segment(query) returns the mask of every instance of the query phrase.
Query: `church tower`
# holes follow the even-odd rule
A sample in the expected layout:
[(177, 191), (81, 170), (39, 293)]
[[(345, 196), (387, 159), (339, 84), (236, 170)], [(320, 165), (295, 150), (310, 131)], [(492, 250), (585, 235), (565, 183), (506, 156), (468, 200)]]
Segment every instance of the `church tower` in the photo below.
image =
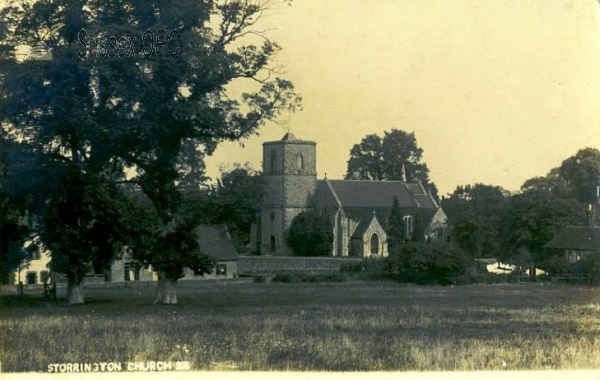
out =
[(285, 233), (297, 215), (308, 209), (309, 200), (315, 190), (316, 184), (316, 142), (298, 140), (293, 134), (287, 133), (281, 140), (263, 143), (263, 175), (265, 179), (265, 196), (261, 210), (260, 223), (260, 255), (289, 255), (290, 252), (285, 243)]

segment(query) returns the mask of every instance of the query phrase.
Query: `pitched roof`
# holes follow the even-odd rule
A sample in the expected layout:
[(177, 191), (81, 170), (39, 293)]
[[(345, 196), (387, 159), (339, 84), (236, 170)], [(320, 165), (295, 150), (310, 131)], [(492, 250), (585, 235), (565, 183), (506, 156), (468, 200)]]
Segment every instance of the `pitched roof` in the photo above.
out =
[(282, 141), (286, 141), (290, 142), (294, 141), (298, 141), (298, 140), (291, 132), (287, 132), (281, 140)]
[(582, 226), (580, 227), (573, 226), (568, 227), (548, 243), (544, 247), (549, 248), (589, 251), (596, 251), (600, 250), (600, 228), (596, 227), (590, 227)]
[(214, 226), (202, 225), (197, 227), (195, 231), (198, 237), (201, 252), (212, 257), (218, 261), (229, 261), (238, 259), (238, 254), (230, 238), (226, 228), (223, 226)]
[(329, 182), (336, 195), (340, 201), (343, 207), (360, 208), (391, 208), (394, 196), (398, 199), (399, 206), (402, 208), (426, 208), (435, 209), (438, 207), (422, 186), (418, 183), (407, 183), (400, 181), (366, 181), (344, 180), (323, 180)]
[(365, 233), (368, 229), (373, 223), (378, 223), (383, 229), (383, 227), (379, 221), (375, 212), (372, 212), (370, 216), (366, 215), (362, 217), (353, 233), (352, 234), (351, 238), (362, 238)]

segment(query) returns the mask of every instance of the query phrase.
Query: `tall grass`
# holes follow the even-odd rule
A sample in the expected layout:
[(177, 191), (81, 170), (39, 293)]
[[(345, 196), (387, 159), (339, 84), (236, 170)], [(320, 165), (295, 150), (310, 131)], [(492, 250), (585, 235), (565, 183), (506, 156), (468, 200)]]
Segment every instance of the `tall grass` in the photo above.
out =
[(179, 289), (180, 306), (153, 306), (153, 288), (87, 289), (87, 305), (75, 306), (43, 303), (32, 298), (3, 297), (0, 312), (0, 355), (3, 371), (44, 371), (49, 363), (114, 361), (189, 360), (195, 369), (241, 370), (324, 370), (347, 371), (393, 370), (463, 370), (590, 369), (600, 367), (600, 290), (596, 288), (552, 285), (486, 285), (455, 287), (411, 286), (380, 282), (367, 282), (320, 284), (236, 284), (220, 285), (213, 282), (183, 283)]

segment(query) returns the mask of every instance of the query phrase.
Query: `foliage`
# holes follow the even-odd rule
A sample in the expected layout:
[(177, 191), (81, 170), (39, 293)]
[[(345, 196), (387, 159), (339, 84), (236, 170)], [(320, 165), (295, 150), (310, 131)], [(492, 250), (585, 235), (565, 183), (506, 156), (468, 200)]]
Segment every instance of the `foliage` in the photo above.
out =
[[(203, 164), (198, 163), (222, 141), (235, 141), (252, 135), (267, 121), (276, 119), (281, 111), (295, 109), (301, 101), (290, 82), (277, 76), (268, 64), (280, 48), (265, 37), (259, 47), (243, 37), (254, 35), (264, 36), (253, 28), (264, 12), (266, 4), (242, 0), (206, 2), (187, 0), (176, 2), (156, 2), (132, 1), (125, 8), (118, 2), (89, 0), (76, 2), (60, 1), (33, 4), (13, 2), (2, 10), (3, 34), (0, 61), (0, 121), (9, 126), (13, 137), (32, 141), (36, 150), (45, 154), (45, 162), (68, 167), (69, 174), (62, 178), (76, 181), (85, 177), (96, 183), (107, 183), (122, 180), (125, 167), (134, 171), (132, 181), (137, 183), (155, 208), (149, 215), (155, 218), (146, 234), (155, 235), (158, 243), (143, 250), (143, 260), (172, 272), (159, 274), (159, 278), (178, 278), (180, 265), (187, 263), (186, 253), (163, 250), (177, 236), (191, 236), (191, 231), (182, 232), (180, 228), (193, 228), (193, 222), (179, 225), (183, 189), (195, 188), (203, 179)], [(139, 54), (129, 57), (93, 56), (80, 45), (82, 29), (91, 38), (118, 30), (120, 35), (138, 36), (147, 30), (166, 29), (177, 29), (177, 57), (170, 56), (165, 48), (150, 57)], [(59, 22), (66, 24), (56, 35), (46, 41), (52, 48), (53, 61), (18, 62), (13, 47), (25, 41), (34, 46), (42, 28), (49, 28)], [(53, 233), (82, 240), (87, 234), (66, 223), (56, 223)], [(229, 85), (242, 81), (251, 82), (246, 92), (235, 98), (226, 91)], [(52, 243), (55, 252), (63, 245), (63, 251), (85, 246), (88, 242), (63, 240)], [(83, 271), (89, 257), (73, 251), (69, 258), (82, 257), (73, 265)], [(74, 210), (87, 210), (88, 200), (77, 199)], [(163, 266), (166, 257), (180, 262), (171, 266)], [(60, 199), (60, 192), (48, 196)], [(176, 247), (187, 249), (185, 244)]]
[(275, 275), (271, 280), (271, 282), (278, 283), (309, 283), (332, 282), (342, 282), (346, 281), (346, 277), (340, 273), (335, 272), (316, 274), (311, 274), (299, 272), (280, 272)]
[(404, 168), (407, 181), (421, 181), (437, 200), (437, 190), (434, 184), (429, 182), (429, 170), (426, 164), (421, 162), (423, 150), (418, 147), (414, 132), (409, 133), (398, 129), (394, 129), (384, 132), (383, 138), (374, 134), (366, 135), (359, 144), (355, 144), (351, 149), (345, 179), (358, 180), (402, 180), (403, 168)]
[(538, 190), (529, 190), (522, 193), (511, 196), (507, 203), (505, 212), (500, 223), (500, 230), (502, 253), (499, 258), (506, 262), (510, 262), (520, 266), (532, 267), (551, 256), (552, 251), (543, 248), (566, 225), (581, 225), (585, 223), (585, 216), (581, 205), (575, 200), (568, 198), (564, 198), (554, 193)]
[(563, 161), (559, 169), (560, 176), (570, 185), (572, 194), (577, 200), (583, 203), (593, 203), (597, 201), (596, 192), (596, 188), (600, 183), (600, 151), (594, 148), (586, 148), (580, 150), (574, 155)]
[(358, 262), (360, 263), (342, 263), (340, 266), (340, 272), (343, 273), (358, 274), (364, 271), (364, 266), (362, 262)]
[(97, 177), (84, 175), (74, 170), (64, 170), (55, 177), (56, 184), (41, 215), (42, 225), (41, 236), (43, 244), (52, 252), (51, 269), (66, 276), (76, 284), (81, 283), (85, 275), (97, 268), (108, 269), (113, 258), (122, 245), (125, 237), (128, 201), (115, 185), (97, 180)]
[(0, 284), (4, 284), (8, 283), (10, 273), (20, 265), (25, 259), (23, 250), (21, 248), (28, 233), (28, 226), (22, 222), (23, 218), (26, 214), (16, 201), (10, 191), (9, 174), (9, 166), (7, 150), (10, 143), (3, 141), (0, 134)]
[(474, 268), (474, 263), (465, 252), (451, 244), (443, 243), (420, 243), (412, 242), (401, 245), (399, 250), (390, 253), (390, 255), (387, 259), (390, 272), (394, 273), (398, 280), (404, 282), (410, 282), (420, 284), (430, 284), (435, 283), (443, 285), (470, 283)]
[(448, 222), (452, 227), (451, 239), (462, 249), (468, 252), (472, 258), (494, 257), (499, 253), (500, 237), (498, 233), (500, 221), (505, 210), (508, 194), (501, 187), (478, 183), (474, 185), (458, 186), (450, 196), (442, 199), (441, 204), (448, 218)]
[(398, 198), (394, 196), (391, 210), (388, 221), (388, 250), (393, 250), (402, 243), (405, 239), (406, 234), (403, 219), (403, 214), (399, 206)]
[(286, 243), (295, 256), (329, 256), (333, 248), (333, 229), (329, 222), (318, 215), (311, 212), (302, 212), (295, 217), (290, 226), (286, 234)]
[(260, 210), (264, 193), (264, 181), (260, 174), (247, 164), (244, 166), (237, 164), (232, 170), (228, 171), (222, 170), (220, 179), (215, 190), (215, 196), (218, 210), (217, 211), (216, 220), (227, 225), (239, 252), (245, 250), (251, 239), (251, 229), (252, 225), (256, 220), (256, 215)]

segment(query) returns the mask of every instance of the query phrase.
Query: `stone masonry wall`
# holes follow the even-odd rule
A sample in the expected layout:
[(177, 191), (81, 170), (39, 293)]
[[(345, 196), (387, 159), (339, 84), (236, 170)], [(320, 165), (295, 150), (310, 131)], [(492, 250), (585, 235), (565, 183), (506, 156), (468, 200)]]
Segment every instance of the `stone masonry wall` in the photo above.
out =
[(271, 257), (255, 256), (240, 256), (238, 263), (238, 270), (240, 274), (273, 274), (280, 271), (313, 273), (324, 272), (335, 272), (339, 271), (340, 267), (343, 263), (359, 263), (362, 259), (354, 258), (317, 258), (283, 257), (269, 256)]

